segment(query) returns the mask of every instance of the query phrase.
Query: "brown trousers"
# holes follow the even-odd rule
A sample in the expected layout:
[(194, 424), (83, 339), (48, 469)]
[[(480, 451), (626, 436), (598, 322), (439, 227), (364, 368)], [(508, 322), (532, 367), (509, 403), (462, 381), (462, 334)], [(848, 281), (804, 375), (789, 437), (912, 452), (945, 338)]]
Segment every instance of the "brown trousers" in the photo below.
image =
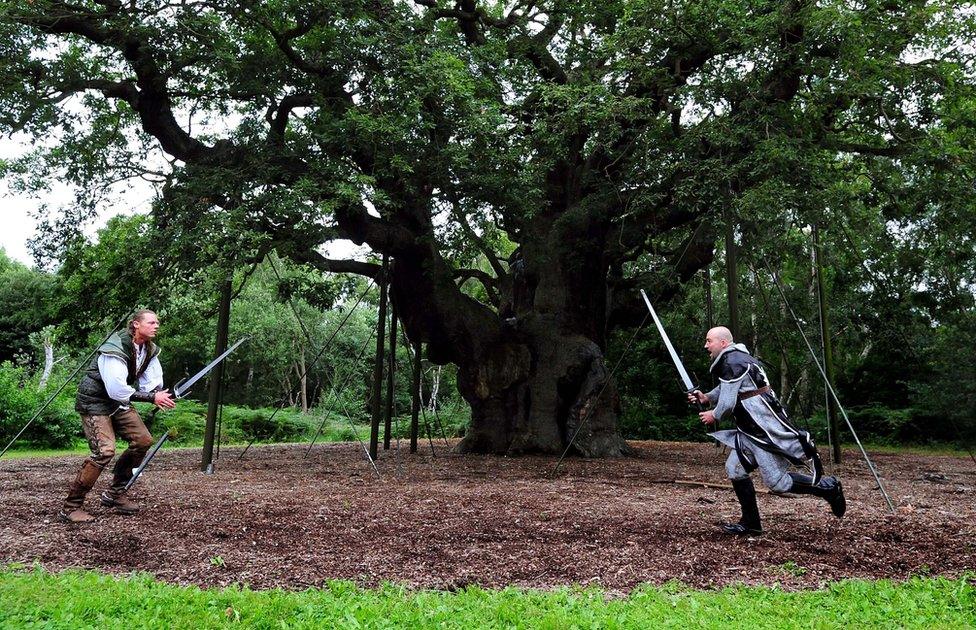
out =
[(94, 485), (102, 470), (108, 466), (116, 453), (116, 438), (119, 437), (128, 442), (128, 447), (115, 464), (112, 484), (107, 493), (114, 498), (121, 495), (124, 487), (132, 475), (132, 469), (138, 467), (153, 442), (153, 438), (135, 409), (131, 408), (125, 410), (119, 410), (110, 416), (100, 415), (81, 415), (83, 429), (92, 454), (86, 459), (71, 486), (64, 504), (65, 511), (81, 507), (88, 493)]

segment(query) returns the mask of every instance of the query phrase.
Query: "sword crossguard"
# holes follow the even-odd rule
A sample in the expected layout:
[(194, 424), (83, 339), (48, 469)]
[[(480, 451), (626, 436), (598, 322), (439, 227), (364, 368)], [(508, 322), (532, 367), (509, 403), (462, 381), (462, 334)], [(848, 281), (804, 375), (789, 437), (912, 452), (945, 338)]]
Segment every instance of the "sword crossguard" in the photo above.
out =
[(170, 388), (174, 399), (178, 400), (186, 397), (189, 393), (189, 391), (183, 392), (178, 392), (180, 386), (188, 379), (184, 378), (178, 381), (175, 385)]

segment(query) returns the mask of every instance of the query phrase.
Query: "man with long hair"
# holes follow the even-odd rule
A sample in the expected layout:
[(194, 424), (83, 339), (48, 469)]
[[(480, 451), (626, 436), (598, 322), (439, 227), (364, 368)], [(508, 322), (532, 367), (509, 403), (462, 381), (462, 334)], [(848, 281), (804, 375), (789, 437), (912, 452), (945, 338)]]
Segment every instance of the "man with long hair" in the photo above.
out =
[(159, 358), (160, 349), (154, 342), (160, 324), (157, 315), (149, 310), (139, 310), (133, 316), (126, 331), (114, 334), (100, 347), (78, 387), (75, 409), (80, 413), (83, 427), (91, 452), (72, 482), (59, 515), (60, 520), (71, 523), (85, 523), (94, 520), (93, 516), (83, 509), (84, 500), (101, 473), (114, 458), (116, 436), (128, 442), (128, 447), (115, 464), (111, 487), (100, 495), (101, 503), (124, 514), (133, 514), (139, 510), (138, 505), (124, 495), (125, 486), (153, 443), (153, 438), (132, 403), (144, 401), (165, 409), (175, 408), (175, 402), (169, 392), (162, 389), (163, 373)]

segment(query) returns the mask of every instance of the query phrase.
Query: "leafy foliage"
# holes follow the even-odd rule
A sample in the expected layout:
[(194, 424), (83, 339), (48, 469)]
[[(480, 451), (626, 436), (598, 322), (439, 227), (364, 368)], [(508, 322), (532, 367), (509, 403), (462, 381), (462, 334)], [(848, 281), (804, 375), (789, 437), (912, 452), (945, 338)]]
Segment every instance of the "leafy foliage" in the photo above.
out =
[[(15, 366), (8, 362), (2, 362), (0, 366), (0, 438), (3, 442), (1, 449), (25, 426), (42, 406), (55, 392), (55, 385), (50, 385), (45, 389), (38, 391), (36, 381), (25, 368)], [(21, 438), (22, 442), (57, 448), (68, 446), (81, 434), (81, 425), (73, 408), (74, 404), (73, 395), (65, 393), (54, 400), (30, 426)]]
[(9, 361), (20, 355), (32, 356), (30, 336), (55, 320), (54, 310), (56, 285), (53, 277), (49, 274), (30, 269), (8, 258), (0, 248), (0, 361)]

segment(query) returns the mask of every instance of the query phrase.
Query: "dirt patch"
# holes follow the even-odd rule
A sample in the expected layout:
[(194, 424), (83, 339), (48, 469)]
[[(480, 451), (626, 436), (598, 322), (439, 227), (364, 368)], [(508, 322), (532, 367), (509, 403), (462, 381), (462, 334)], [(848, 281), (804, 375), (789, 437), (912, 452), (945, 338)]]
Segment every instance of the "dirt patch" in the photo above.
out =
[(786, 588), (815, 588), (838, 578), (904, 578), (917, 573), (955, 576), (976, 566), (976, 472), (968, 458), (881, 453), (873, 456), (898, 511), (891, 515), (857, 451), (845, 452), (845, 464), (833, 471), (842, 478), (849, 502), (848, 516), (838, 522), (820, 499), (759, 495), (766, 535), (753, 539), (731, 538), (720, 533), (716, 524), (739, 517), (732, 490), (659, 482), (681, 478), (723, 484), (723, 451), (706, 444), (636, 442), (636, 458), (612, 460), (567, 460), (558, 476), (551, 478), (554, 459), (533, 457), (509, 458), (451, 455), (442, 444), (437, 455), (384, 452), (377, 463), (383, 477), (377, 478), (357, 443), (317, 446), (307, 460), (302, 445), (253, 448), (241, 462), (238, 449), (225, 448), (214, 475), (199, 473), (199, 450), (163, 451), (131, 494), (144, 505), (138, 516), (120, 516), (99, 506), (96, 498), (110, 478), (104, 473), (86, 505), (99, 519), (91, 525), (67, 526), (54, 517), (82, 457), (0, 461), (0, 563), (36, 561), (51, 571), (76, 566), (111, 572), (148, 571), (167, 581), (208, 586), (243, 583), (255, 588), (319, 586), (328, 579), (351, 579), (369, 587), (387, 580), (425, 588), (451, 589), (467, 585), (541, 587), (592, 582), (614, 591), (676, 579), (697, 587), (777, 583)]

